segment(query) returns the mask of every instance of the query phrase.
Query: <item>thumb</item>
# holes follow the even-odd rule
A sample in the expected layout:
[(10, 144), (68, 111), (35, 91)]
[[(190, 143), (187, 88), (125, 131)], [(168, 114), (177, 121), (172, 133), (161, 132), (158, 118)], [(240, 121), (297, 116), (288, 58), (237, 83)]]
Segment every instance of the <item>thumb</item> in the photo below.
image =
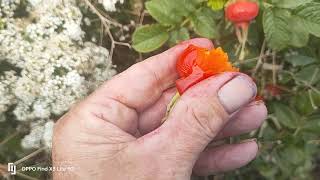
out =
[(173, 154), (177, 160), (180, 152), (182, 157), (188, 161), (195, 162), (198, 156), (223, 127), (229, 119), (230, 115), (243, 106), (249, 103), (256, 95), (256, 86), (249, 76), (239, 73), (224, 73), (219, 75), (211, 77), (203, 81), (192, 87), (182, 95), (169, 116), (167, 120), (163, 125), (153, 132), (147, 135), (144, 139), (149, 140), (148, 147), (154, 151), (158, 151), (157, 154)]

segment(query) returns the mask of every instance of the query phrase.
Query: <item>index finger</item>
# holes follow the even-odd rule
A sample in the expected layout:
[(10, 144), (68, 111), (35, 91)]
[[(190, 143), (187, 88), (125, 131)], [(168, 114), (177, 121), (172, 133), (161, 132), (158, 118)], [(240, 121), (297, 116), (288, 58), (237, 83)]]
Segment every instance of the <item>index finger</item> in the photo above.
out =
[(186, 41), (158, 55), (151, 57), (144, 61), (134, 65), (105, 83), (89, 97), (97, 103), (103, 103), (103, 100), (107, 98), (111, 98), (139, 112), (143, 111), (147, 107), (154, 103), (161, 96), (162, 92), (172, 86), (178, 77), (175, 68), (176, 61), (185, 48), (191, 44), (205, 48), (211, 49), (214, 46), (210, 40), (202, 38), (197, 38)]

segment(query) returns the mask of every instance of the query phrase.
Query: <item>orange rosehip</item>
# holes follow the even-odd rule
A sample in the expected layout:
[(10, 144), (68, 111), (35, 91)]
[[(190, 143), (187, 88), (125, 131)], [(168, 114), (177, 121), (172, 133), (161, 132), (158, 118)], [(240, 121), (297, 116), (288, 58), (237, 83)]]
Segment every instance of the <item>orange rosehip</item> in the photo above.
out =
[(176, 86), (179, 93), (181, 94), (189, 88), (195, 84), (209, 77), (219, 73), (231, 71), (238, 71), (238, 69), (233, 67), (229, 61), (228, 56), (224, 51), (220, 48), (209, 50), (192, 45), (190, 45), (181, 55), (178, 60), (176, 65), (176, 69), (180, 77), (176, 82)]

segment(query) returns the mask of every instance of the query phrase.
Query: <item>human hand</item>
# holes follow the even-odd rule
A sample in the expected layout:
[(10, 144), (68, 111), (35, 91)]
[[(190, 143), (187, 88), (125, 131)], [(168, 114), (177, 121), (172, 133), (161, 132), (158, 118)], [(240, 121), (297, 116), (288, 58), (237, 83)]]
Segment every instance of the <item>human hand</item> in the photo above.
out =
[(189, 179), (193, 170), (196, 174), (205, 175), (235, 169), (248, 163), (256, 156), (258, 149), (257, 143), (253, 140), (237, 144), (231, 144), (212, 147), (206, 147), (212, 141), (244, 133), (258, 128), (266, 117), (267, 111), (263, 102), (252, 102), (256, 94), (256, 87), (253, 81), (245, 75), (237, 72), (225, 73), (211, 77), (195, 85), (183, 94), (171, 112), (166, 122), (161, 125), (161, 120), (165, 115), (167, 106), (175, 92), (174, 83), (178, 76), (175, 69), (175, 64), (178, 56), (188, 45), (192, 44), (210, 49), (214, 46), (208, 39), (192, 39), (176, 46), (162, 53), (134, 65), (105, 83), (87, 98), (76, 105), (56, 123), (54, 131), (52, 157), (54, 166), (59, 166), (66, 162), (70, 165), (76, 167), (76, 171), (66, 172), (53, 172), (54, 179), (132, 179), (136, 180), (157, 179)]

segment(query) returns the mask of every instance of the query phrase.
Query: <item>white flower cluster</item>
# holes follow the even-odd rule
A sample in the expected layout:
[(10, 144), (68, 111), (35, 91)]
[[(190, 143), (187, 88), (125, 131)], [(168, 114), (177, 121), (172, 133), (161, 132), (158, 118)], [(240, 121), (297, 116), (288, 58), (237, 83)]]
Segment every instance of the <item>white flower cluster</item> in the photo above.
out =
[[(89, 42), (83, 42), (84, 33), (81, 29), (82, 14), (76, 4), (75, 0), (61, 1), (63, 0), (30, 0), (27, 9), (28, 15), (23, 17), (14, 17), (14, 11), (19, 5), (19, 0), (2, 0), (0, 5), (0, 116), (0, 120), (6, 120), (5, 114), (9, 109), (13, 109), (13, 113), (18, 121), (25, 121), (34, 122), (38, 125), (32, 125), (30, 134), (22, 141), (22, 145), (27, 148), (38, 147), (41, 140), (47, 140), (42, 142), (48, 145), (50, 134), (48, 128), (52, 127), (49, 123), (53, 124), (52, 117), (58, 117), (70, 108), (71, 105), (88, 94), (92, 90), (104, 81), (108, 79), (116, 73), (108, 56), (108, 50)], [(44, 122), (48, 122), (43, 126), (39, 126), (39, 121)], [(3, 70), (1, 67), (9, 67), (9, 70)]]
[(40, 148), (42, 144), (43, 145), (46, 147), (51, 148), (52, 146), (52, 139), (54, 122), (50, 120), (46, 122), (44, 122), (40, 121), (31, 123), (31, 130), (30, 134), (26, 135), (22, 141), (21, 143), (22, 147), (27, 149), (30, 148)]
[(115, 6), (117, 2), (120, 2), (122, 5), (124, 2), (124, 0), (99, 0), (99, 3), (101, 3), (106, 11), (111, 11), (109, 12), (116, 11), (116, 6)]
[(21, 0), (4, 0), (0, 1), (0, 17), (4, 17), (4, 16), (8, 17), (12, 17), (14, 15), (14, 11), (16, 8), (18, 3), (19, 5), (20, 1)]
[(16, 100), (14, 94), (12, 93), (12, 89), (10, 89), (10, 85), (16, 82), (17, 78), (14, 71), (8, 71), (4, 72), (4, 75), (0, 76), (0, 116), (0, 121), (5, 121), (5, 117), (6, 118), (4, 114), (8, 109), (10, 105), (16, 102)]

